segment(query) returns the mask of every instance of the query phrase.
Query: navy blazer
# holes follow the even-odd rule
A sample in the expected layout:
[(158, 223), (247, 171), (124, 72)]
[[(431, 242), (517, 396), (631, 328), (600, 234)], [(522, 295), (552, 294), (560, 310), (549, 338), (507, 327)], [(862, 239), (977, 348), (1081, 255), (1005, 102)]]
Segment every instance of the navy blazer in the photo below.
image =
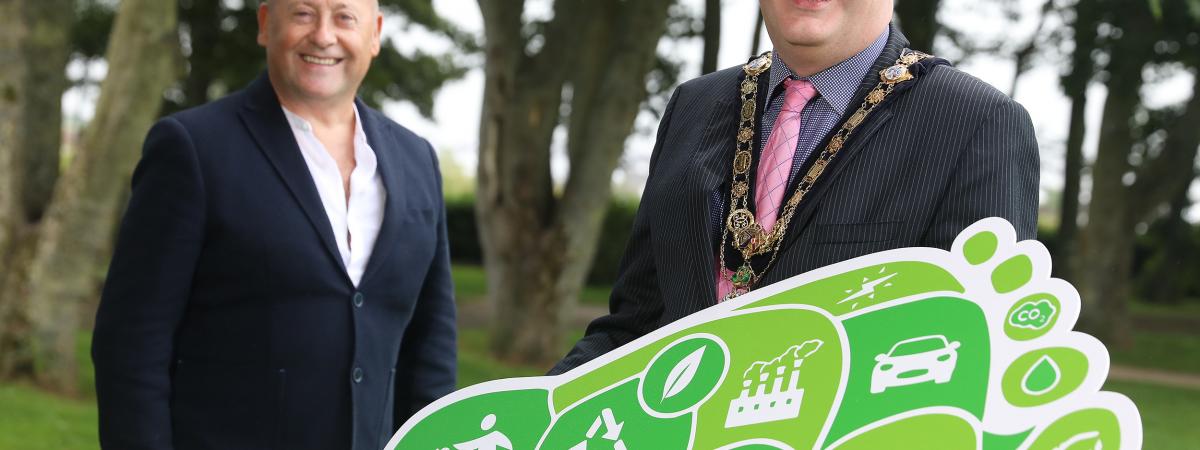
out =
[(441, 184), (435, 153), (428, 142), (358, 101), (363, 129), (374, 152), (387, 197), (381, 231), (357, 290), (342, 264), (325, 210), (269, 79), (264, 74), (247, 88), (215, 102), (161, 119), (148, 133), (96, 318), (93, 346), (102, 447), (114, 449), (379, 449), (408, 416), (454, 388), (456, 368), (455, 316)]

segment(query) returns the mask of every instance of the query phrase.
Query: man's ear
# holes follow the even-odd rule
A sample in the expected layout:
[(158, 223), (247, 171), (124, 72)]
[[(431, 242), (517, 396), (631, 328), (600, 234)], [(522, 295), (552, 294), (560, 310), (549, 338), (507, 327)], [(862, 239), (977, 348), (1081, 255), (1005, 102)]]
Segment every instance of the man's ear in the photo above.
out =
[(376, 22), (375, 20), (376, 27), (373, 34), (372, 51), (372, 57), (378, 56), (380, 52), (381, 48), (381, 34), (383, 19), (383, 13), (376, 13)]
[(259, 6), (257, 12), (258, 31), (257, 36), (257, 43), (261, 46), (265, 47), (268, 41), (267, 26), (269, 12), (268, 7), (268, 2), (264, 1)]

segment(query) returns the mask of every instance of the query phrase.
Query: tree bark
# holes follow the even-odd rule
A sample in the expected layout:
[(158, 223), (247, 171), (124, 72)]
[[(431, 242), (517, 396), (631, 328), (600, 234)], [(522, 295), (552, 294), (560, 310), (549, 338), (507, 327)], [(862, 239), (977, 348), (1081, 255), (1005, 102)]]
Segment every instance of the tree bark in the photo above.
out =
[[(481, 123), (476, 206), (490, 299), (496, 318), (492, 334), (493, 352), (503, 360), (547, 365), (562, 355), (562, 320), (578, 297), (595, 252), (599, 231), (611, 191), (611, 178), (642, 101), (647, 97), (645, 78), (653, 66), (657, 42), (664, 32), (669, 0), (626, 2), (594, 2), (583, 0), (558, 0), (553, 19), (546, 25), (542, 49), (531, 55), (524, 54), (527, 44), (522, 36), (521, 9), (499, 0), (479, 0), (484, 19), (487, 58), (484, 103)], [(571, 168), (561, 195), (556, 195), (550, 172), (550, 149), (554, 130), (567, 116), (567, 152)]]
[(67, 392), (76, 389), (75, 341), (80, 315), (79, 306), (95, 295), (102, 273), (105, 256), (109, 254), (119, 199), (138, 157), (142, 139), (159, 112), (162, 92), (178, 75), (177, 55), (176, 8), (173, 3), (156, 0), (126, 0), (121, 3), (106, 56), (110, 70), (102, 84), (96, 115), (84, 134), (79, 151), (55, 189), (34, 254), (30, 272), (28, 295), (32, 333), (29, 338), (35, 381), (46, 387)]
[(896, 0), (894, 9), (901, 29), (910, 42), (910, 47), (921, 51), (932, 52), (933, 41), (941, 26), (937, 19), (937, 13), (941, 0)]
[(214, 43), (219, 42), (221, 36), (222, 0), (192, 0), (185, 9), (184, 3), (180, 1), (179, 14), (179, 22), (186, 25), (191, 44), (188, 57), (189, 69), (183, 83), (185, 98), (182, 108), (188, 108), (205, 104), (209, 101), (209, 88), (216, 78), (217, 62), (215, 51), (217, 47)]
[(751, 50), (749, 58), (754, 58), (760, 54), (760, 44), (764, 20), (762, 13), (761, 6), (757, 10), (751, 46)]
[(721, 30), (721, 0), (706, 0), (705, 15), (703, 29), (703, 52), (701, 70), (701, 75), (715, 72), (717, 69)]
[[(8, 274), (11, 270), (7, 262), (14, 252), (13, 243), (21, 241), (14, 236), (18, 233), (18, 228), (24, 221), (21, 211), (19, 191), (19, 157), (18, 130), (24, 111), (22, 104), (26, 92), (24, 84), (25, 60), (21, 51), (27, 31), (21, 12), (23, 1), (0, 2), (0, 60), (5, 61), (0, 67), (0, 294), (7, 283)], [(0, 296), (0, 355), (10, 354), (14, 349), (9, 332), (21, 327), (14, 316), (15, 306), (9, 297)], [(6, 372), (0, 360), (0, 376)]]
[(1196, 282), (1190, 277), (1180, 275), (1200, 272), (1200, 257), (1200, 250), (1192, 236), (1195, 230), (1185, 217), (1185, 212), (1192, 204), (1188, 196), (1189, 186), (1185, 185), (1177, 193), (1171, 204), (1169, 212), (1163, 217), (1157, 226), (1151, 228), (1151, 232), (1157, 235), (1155, 251), (1145, 264), (1137, 280), (1143, 297), (1147, 302), (1168, 305), (1179, 305), (1187, 294), (1187, 289)]
[(1077, 284), (1083, 304), (1080, 320), (1082, 328), (1109, 345), (1121, 348), (1128, 346), (1131, 340), (1129, 323), (1127, 319), (1126, 300), (1131, 293), (1130, 282), (1134, 237), (1134, 223), (1130, 214), (1125, 176), (1133, 170), (1127, 157), (1134, 143), (1130, 121), (1140, 101), (1137, 87), (1142, 85), (1142, 64), (1138, 63), (1110, 64), (1109, 93), (1104, 105), (1098, 150), (1092, 170), (1092, 186), (1087, 225), (1082, 232), (1080, 283)]
[(1091, 54), (1096, 47), (1097, 10), (1093, 0), (1080, 0), (1075, 6), (1075, 20), (1071, 25), (1075, 47), (1072, 53), (1070, 72), (1062, 78), (1063, 88), (1071, 104), (1068, 134), (1065, 147), (1064, 183), (1062, 193), (1059, 222), (1057, 233), (1054, 263), (1055, 276), (1071, 281), (1076, 280), (1074, 257), (1077, 251), (1080, 184), (1084, 163), (1082, 146), (1086, 133), (1086, 120), (1087, 90), (1096, 70)]
[[(4, 76), (15, 93), (10, 104), (20, 112), (4, 125), (13, 127), (4, 149), (6, 165), (10, 170), (2, 176), (6, 181), (3, 218), (0, 222), (4, 237), (0, 239), (0, 354), (20, 354), (24, 352), (21, 342), (30, 329), (28, 303), (23, 302), (30, 261), (37, 238), (38, 224), (44, 213), (58, 175), (61, 138), (61, 98), (68, 84), (65, 73), (68, 56), (68, 35), (72, 18), (73, 0), (47, 0), (43, 1), (19, 1), (8, 3), (15, 9), (4, 18), (19, 21), (14, 30), (21, 39), (8, 41), (12, 46), (11, 71)], [(29, 364), (17, 368), (0, 359), (0, 376), (29, 371)], [(2, 358), (14, 362), (16, 358)]]

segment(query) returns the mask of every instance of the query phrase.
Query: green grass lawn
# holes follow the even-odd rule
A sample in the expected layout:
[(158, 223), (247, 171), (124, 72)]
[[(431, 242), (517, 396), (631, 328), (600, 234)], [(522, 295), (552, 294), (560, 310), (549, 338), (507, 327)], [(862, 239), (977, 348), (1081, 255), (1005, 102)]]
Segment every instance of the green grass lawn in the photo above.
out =
[[(1140, 331), (1134, 335), (1134, 346), (1130, 349), (1125, 350), (1117, 349), (1110, 349), (1110, 355), (1113, 362), (1117, 364), (1165, 370), (1200, 374), (1200, 334)], [(1195, 447), (1200, 448), (1200, 443)]]
[[(23, 386), (0, 385), (0, 440), (0, 450), (65, 450), (98, 448), (96, 432), (97, 414), (92, 401), (64, 399)], [(1142, 416), (1145, 435), (1144, 448), (1158, 450), (1195, 450), (1200, 440), (1200, 397), (1200, 391), (1175, 389), (1136, 383), (1110, 382), (1105, 389), (1127, 394), (1138, 406)], [(540, 374), (541, 370), (499, 366), (489, 358), (469, 350), (462, 353), (460, 361), (460, 383), (465, 385), (498, 377), (534, 375)]]
[(1200, 390), (1189, 390), (1163, 387), (1138, 383), (1112, 381), (1107, 383), (1103, 389), (1122, 393), (1132, 399), (1139, 409), (1142, 418), (1144, 437), (1143, 448), (1149, 450), (1194, 450), (1200, 447), (1200, 407)]
[[(44, 393), (24, 385), (0, 384), (0, 450), (50, 450), (97, 449), (97, 414), (91, 392), (93, 380), (89, 355), (90, 335), (82, 334), (78, 346), (82, 372), (81, 383), (83, 398), (69, 399)], [(1109, 382), (1105, 389), (1127, 394), (1141, 410), (1146, 438), (1144, 448), (1158, 450), (1195, 450), (1200, 446), (1200, 390), (1189, 390), (1126, 382)], [(1133, 350), (1112, 352), (1114, 363), (1200, 373), (1200, 335), (1143, 332), (1138, 334)], [(460, 329), (458, 385), (463, 387), (492, 379), (542, 375), (546, 368), (514, 366), (502, 364), (488, 354), (488, 335), (483, 329)], [(486, 281), (482, 269), (476, 266), (454, 266), (456, 293), (462, 302), (480, 301), (486, 294)], [(582, 303), (607, 304), (608, 288), (589, 286), (582, 295)], [(564, 353), (582, 334), (581, 330), (572, 330), (564, 343)], [(1154, 309), (1134, 309), (1141, 313), (1167, 313)]]
[(0, 384), (0, 450), (55, 450), (98, 449), (97, 414), (93, 401), (66, 399), (47, 394), (26, 386)]

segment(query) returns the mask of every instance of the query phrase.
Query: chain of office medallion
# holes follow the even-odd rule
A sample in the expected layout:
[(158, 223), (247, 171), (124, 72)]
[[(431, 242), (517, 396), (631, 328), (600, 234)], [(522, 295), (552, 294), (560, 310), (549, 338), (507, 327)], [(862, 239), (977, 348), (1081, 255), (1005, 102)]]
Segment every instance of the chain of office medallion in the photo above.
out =
[[(730, 233), (734, 233), (734, 243), (743, 255), (743, 265), (750, 269), (750, 281), (736, 284), (731, 296), (741, 295), (740, 289), (755, 285), (775, 262), (784, 237), (797, 207), (844, 146), (853, 132), (883, 100), (891, 94), (896, 84), (913, 78), (908, 67), (931, 55), (906, 49), (894, 65), (880, 71), (880, 81), (867, 95), (858, 109), (842, 125), (832, 137), (820, 155), (802, 179), (796, 190), (788, 200), (771, 232), (766, 233), (749, 212), (747, 195), (749, 190), (748, 172), (753, 163), (751, 147), (753, 141), (758, 76), (770, 68), (771, 52), (767, 52), (743, 68), (747, 76), (740, 85), (742, 102), (740, 127), (737, 136), (730, 193), (730, 212), (723, 227), (720, 250), (720, 268), (725, 269), (725, 248)], [(759, 274), (750, 267), (750, 258), (769, 252), (772, 256)], [(732, 277), (740, 276), (736, 272)]]

